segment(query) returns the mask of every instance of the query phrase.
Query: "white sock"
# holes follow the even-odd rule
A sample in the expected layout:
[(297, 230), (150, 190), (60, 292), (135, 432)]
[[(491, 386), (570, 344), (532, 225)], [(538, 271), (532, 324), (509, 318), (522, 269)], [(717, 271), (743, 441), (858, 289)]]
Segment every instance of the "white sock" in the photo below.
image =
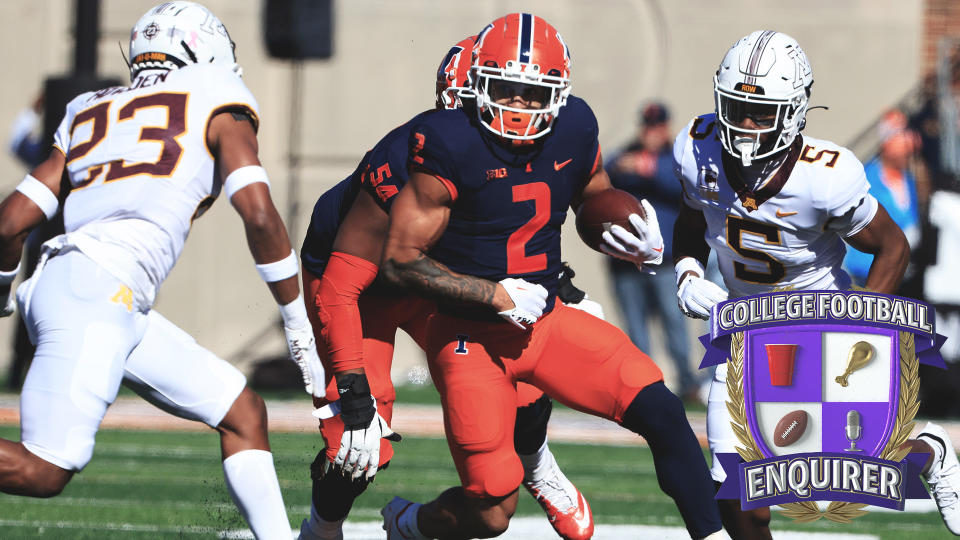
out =
[(418, 503), (413, 503), (398, 517), (398, 527), (401, 533), (407, 537), (418, 540), (427, 538), (420, 532), (417, 523), (417, 517), (419, 509), (422, 505)]
[(543, 472), (555, 463), (555, 459), (548, 446), (546, 437), (544, 441), (538, 450), (533, 454), (519, 454), (524, 472), (524, 481), (529, 482), (535, 482), (540, 480)]
[(316, 537), (324, 539), (343, 539), (342, 527), (346, 518), (334, 521), (327, 521), (320, 517), (313, 503), (311, 501), (311, 508), (310, 517), (308, 521), (308, 526), (312, 534)]
[(275, 470), (271, 452), (251, 449), (238, 452), (226, 458), (223, 462), (223, 466), (226, 483), (231, 496), (255, 536), (258, 540), (279, 539), (288, 540), (291, 536), (291, 528), (287, 516)]

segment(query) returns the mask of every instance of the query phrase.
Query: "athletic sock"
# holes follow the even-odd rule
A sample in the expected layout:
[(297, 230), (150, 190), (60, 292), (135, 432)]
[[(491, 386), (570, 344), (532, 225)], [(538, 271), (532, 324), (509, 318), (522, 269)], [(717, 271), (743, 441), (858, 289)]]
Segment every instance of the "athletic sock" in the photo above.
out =
[(264, 450), (249, 449), (238, 452), (223, 460), (223, 468), (226, 482), (230, 495), (254, 534), (258, 540), (275, 539), (289, 540), (291, 533), (291, 528), (286, 512), (276, 474), (271, 453)]
[(326, 540), (343, 540), (343, 524), (346, 518), (339, 519), (334, 521), (328, 521), (322, 518), (318, 513), (315, 505), (311, 502), (311, 512), (306, 525), (309, 529), (312, 538), (316, 538)]
[(405, 537), (417, 540), (426, 538), (420, 531), (417, 524), (417, 518), (419, 509), (422, 505), (419, 503), (411, 503), (398, 518), (398, 526), (399, 530)]
[(524, 472), (524, 480), (530, 482), (536, 482), (542, 479), (542, 475), (551, 465), (555, 460), (551, 452), (545, 439), (537, 451), (531, 454), (518, 454), (522, 464)]

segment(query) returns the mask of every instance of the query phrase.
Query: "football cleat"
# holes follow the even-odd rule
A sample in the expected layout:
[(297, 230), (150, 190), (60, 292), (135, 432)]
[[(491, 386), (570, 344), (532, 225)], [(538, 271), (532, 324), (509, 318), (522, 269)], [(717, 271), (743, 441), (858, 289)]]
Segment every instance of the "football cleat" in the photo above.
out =
[(567, 540), (585, 540), (592, 537), (594, 530), (594, 524), (591, 510), (585, 498), (573, 484), (564, 475), (555, 461), (553, 459), (548, 471), (542, 476), (540, 481), (532, 481), (524, 480), (523, 485), (534, 497), (547, 515), (550, 523), (559, 536)]
[(929, 421), (917, 438), (936, 448), (940, 453), (940, 459), (935, 459), (930, 468), (924, 475), (945, 524), (949, 531), (955, 535), (960, 536), (960, 465), (949, 436), (943, 428)]
[(420, 505), (411, 501), (395, 496), (380, 512), (383, 517), (383, 528), (387, 533), (387, 540), (429, 540), (417, 531), (401, 530), (400, 521), (406, 512), (416, 512)]

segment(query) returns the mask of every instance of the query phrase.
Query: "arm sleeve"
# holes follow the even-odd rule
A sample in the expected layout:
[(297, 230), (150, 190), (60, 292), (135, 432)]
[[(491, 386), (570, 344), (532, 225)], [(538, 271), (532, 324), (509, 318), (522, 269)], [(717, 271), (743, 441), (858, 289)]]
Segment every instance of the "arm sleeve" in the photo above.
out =
[(362, 258), (339, 252), (333, 252), (322, 277), (315, 301), (315, 305), (322, 327), (320, 339), (324, 340), (335, 373), (364, 367), (362, 325), (358, 303), (359, 296), (374, 281), (378, 269), (376, 265)]

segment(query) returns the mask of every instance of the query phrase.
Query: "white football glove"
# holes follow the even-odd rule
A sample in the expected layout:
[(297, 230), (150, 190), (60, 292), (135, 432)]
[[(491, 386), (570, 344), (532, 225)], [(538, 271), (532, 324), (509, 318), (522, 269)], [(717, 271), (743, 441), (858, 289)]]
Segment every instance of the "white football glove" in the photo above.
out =
[(702, 319), (709, 319), (712, 307), (717, 304), (728, 299), (728, 292), (714, 283), (690, 272), (678, 286), (678, 298), (680, 310), (688, 317)]
[(589, 299), (589, 298), (586, 294), (581, 301), (577, 303), (565, 303), (566, 306), (586, 312), (602, 320), (605, 320), (604, 312), (601, 304), (595, 301)]
[(8, 287), (5, 293), (0, 293), (0, 317), (7, 317), (13, 314), (16, 308), (16, 302), (14, 296), (12, 287)]
[(285, 325), (284, 329), (290, 357), (300, 368), (303, 382), (306, 391), (316, 397), (322, 398), (326, 397), (325, 384), (325, 370), (317, 353), (316, 344), (312, 329), (309, 325), (302, 328), (290, 328)]
[(512, 308), (498, 313), (499, 315), (522, 329), (526, 329), (525, 324), (529, 325), (535, 323), (543, 313), (546, 303), (548, 292), (542, 285), (530, 283), (522, 279), (514, 278), (505, 278), (498, 283), (504, 288), (516, 306)]
[(662, 263), (664, 246), (655, 210), (645, 198), (641, 203), (646, 215), (645, 219), (636, 214), (631, 214), (628, 219), (636, 233), (630, 231), (618, 225), (613, 225), (601, 234), (604, 242), (599, 248), (605, 253), (611, 256), (634, 263), (639, 267), (646, 265), (658, 265)]
[(378, 469), (380, 456), (380, 438), (386, 438), (393, 440), (399, 440), (399, 436), (395, 434), (380, 415), (376, 413), (369, 426), (365, 428), (359, 427), (352, 429), (345, 428), (341, 438), (339, 450), (333, 462), (333, 466), (341, 469), (344, 475), (350, 475), (352, 479), (356, 480), (363, 476), (369, 481), (374, 477)]

